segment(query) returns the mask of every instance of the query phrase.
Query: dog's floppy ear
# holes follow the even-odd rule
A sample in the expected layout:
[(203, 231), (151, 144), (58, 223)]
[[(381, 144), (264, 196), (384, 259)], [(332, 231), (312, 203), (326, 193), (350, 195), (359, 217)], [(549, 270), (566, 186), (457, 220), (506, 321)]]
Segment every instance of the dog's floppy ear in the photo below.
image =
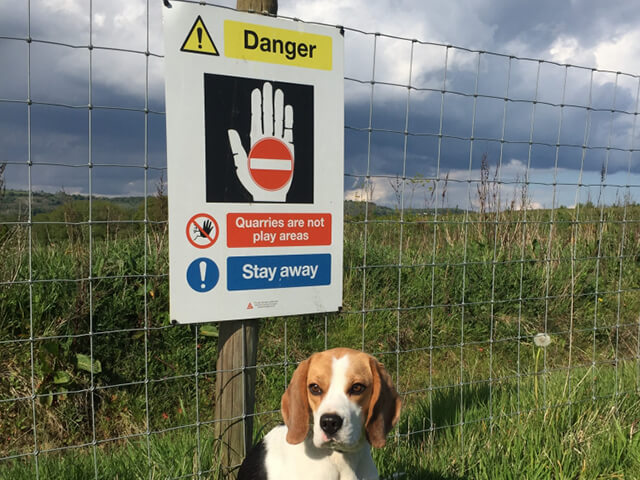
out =
[(293, 375), (289, 385), (282, 397), (281, 404), (282, 415), (288, 430), (286, 437), (287, 442), (291, 444), (299, 444), (305, 439), (309, 430), (309, 406), (307, 394), (307, 376), (310, 360), (308, 359), (299, 364)]
[(370, 365), (373, 377), (373, 387), (370, 406), (366, 423), (366, 431), (369, 442), (373, 447), (382, 448), (386, 442), (386, 436), (395, 425), (399, 418), (401, 406), (401, 401), (393, 385), (392, 379), (383, 366), (375, 359), (371, 356), (370, 361)]

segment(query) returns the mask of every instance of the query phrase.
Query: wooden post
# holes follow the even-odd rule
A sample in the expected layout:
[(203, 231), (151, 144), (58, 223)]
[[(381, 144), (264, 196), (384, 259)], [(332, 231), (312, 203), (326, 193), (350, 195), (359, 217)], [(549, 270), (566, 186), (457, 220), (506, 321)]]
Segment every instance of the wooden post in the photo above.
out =
[(278, 4), (277, 0), (237, 0), (237, 10), (248, 11), (273, 15), (277, 15)]
[[(215, 435), (219, 442), (219, 462), (227, 478), (236, 479), (237, 470), (233, 468), (240, 464), (251, 446), (253, 437), (253, 415), (255, 400), (256, 362), (257, 358), (258, 336), (259, 325), (257, 320), (221, 322), (219, 326), (215, 408)], [(237, 0), (237, 10), (251, 11), (273, 15), (277, 15), (277, 0)]]
[(219, 461), (227, 478), (235, 478), (235, 467), (241, 463), (252, 444), (253, 430), (253, 415), (255, 400), (255, 388), (256, 374), (255, 367), (256, 363), (259, 325), (257, 320), (223, 322), (219, 324), (217, 372), (216, 379), (215, 416), (214, 433), (219, 442), (216, 452), (219, 456)]

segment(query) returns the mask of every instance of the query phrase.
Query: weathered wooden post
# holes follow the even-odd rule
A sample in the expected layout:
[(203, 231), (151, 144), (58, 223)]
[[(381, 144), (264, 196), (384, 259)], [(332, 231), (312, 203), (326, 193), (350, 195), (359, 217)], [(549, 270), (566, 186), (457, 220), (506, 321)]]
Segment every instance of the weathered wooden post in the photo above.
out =
[[(240, 464), (252, 443), (253, 429), (253, 414), (255, 402), (256, 367), (259, 325), (258, 320), (219, 322), (218, 349), (215, 408), (215, 435), (219, 440), (220, 464), (230, 478), (236, 478), (236, 470), (232, 468)], [(237, 9), (277, 15), (277, 0), (237, 0)]]
[(237, 10), (248, 11), (253, 11), (259, 13), (263, 13), (273, 15), (277, 15), (278, 4), (277, 0), (237, 0)]
[(220, 322), (219, 326), (217, 370), (216, 381), (215, 416), (216, 421), (214, 429), (215, 435), (219, 440), (220, 464), (230, 477), (235, 478), (235, 472), (231, 470), (240, 463), (251, 446), (253, 431), (253, 413), (255, 401), (255, 368), (256, 363), (259, 325), (257, 320)]

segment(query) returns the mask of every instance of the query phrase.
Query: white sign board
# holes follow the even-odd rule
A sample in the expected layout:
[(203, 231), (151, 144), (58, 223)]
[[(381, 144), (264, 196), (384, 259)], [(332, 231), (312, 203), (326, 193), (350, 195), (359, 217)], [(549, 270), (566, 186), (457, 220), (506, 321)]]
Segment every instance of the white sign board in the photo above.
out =
[(344, 94), (343, 89), (343, 37), (338, 29), (189, 3), (174, 2), (172, 8), (164, 8), (166, 107), (169, 214), (170, 318), (180, 324), (335, 311), (341, 307), (342, 295)]

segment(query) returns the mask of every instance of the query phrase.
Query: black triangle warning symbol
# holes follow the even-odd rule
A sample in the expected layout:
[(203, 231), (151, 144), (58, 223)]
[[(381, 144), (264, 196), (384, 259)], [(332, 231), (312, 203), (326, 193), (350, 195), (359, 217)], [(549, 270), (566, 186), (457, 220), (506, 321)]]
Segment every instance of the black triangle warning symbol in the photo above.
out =
[(210, 55), (219, 56), (219, 53), (200, 15), (199, 14), (187, 36), (180, 50), (185, 52), (189, 52)]

